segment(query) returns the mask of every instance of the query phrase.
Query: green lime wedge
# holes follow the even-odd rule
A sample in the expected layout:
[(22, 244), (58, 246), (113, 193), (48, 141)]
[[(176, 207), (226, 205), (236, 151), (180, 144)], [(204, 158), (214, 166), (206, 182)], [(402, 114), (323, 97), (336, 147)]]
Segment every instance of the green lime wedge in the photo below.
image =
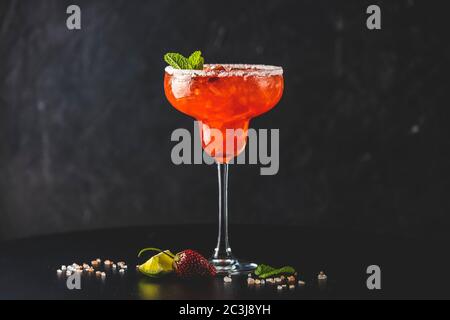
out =
[[(173, 272), (173, 259), (166, 254), (161, 252), (152, 257), (145, 263), (139, 266), (139, 271), (145, 275), (152, 277), (159, 277), (167, 274)], [(164, 251), (170, 255), (174, 255), (168, 250)]]

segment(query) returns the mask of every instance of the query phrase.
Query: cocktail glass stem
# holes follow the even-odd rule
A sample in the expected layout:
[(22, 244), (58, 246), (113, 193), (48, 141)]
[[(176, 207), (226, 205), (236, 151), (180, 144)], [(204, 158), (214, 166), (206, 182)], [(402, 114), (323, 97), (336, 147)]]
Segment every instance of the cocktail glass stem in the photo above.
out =
[(237, 263), (236, 259), (232, 256), (232, 251), (229, 244), (228, 227), (228, 171), (229, 167), (228, 164), (217, 163), (218, 173), (219, 199), (219, 214), (218, 235), (217, 244), (213, 254), (212, 261), (218, 271), (224, 271), (232, 268), (235, 263)]
[(245, 273), (254, 269), (257, 265), (253, 263), (242, 263), (237, 260), (232, 253), (232, 251), (229, 243), (228, 222), (228, 173), (229, 165), (219, 163), (217, 164), (218, 170), (219, 200), (219, 216), (218, 235), (217, 244), (212, 257), (210, 261), (216, 268), (219, 273)]

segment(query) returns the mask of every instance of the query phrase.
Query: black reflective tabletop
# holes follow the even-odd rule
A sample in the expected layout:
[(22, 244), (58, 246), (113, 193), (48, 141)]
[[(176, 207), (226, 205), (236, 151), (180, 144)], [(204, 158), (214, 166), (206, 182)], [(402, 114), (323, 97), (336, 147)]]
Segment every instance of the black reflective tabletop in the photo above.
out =
[[(206, 255), (210, 254), (215, 243), (216, 229), (210, 225), (185, 226), (132, 227), (45, 236), (5, 242), (0, 245), (0, 264), (2, 268), (0, 275), (0, 299), (314, 299), (373, 298), (449, 298), (447, 273), (448, 268), (446, 242), (437, 235), (432, 239), (408, 239), (332, 229), (315, 229), (296, 227), (268, 226), (231, 226), (231, 243), (236, 255), (245, 259), (277, 266), (292, 265), (298, 270), (299, 278), (305, 281), (306, 286), (279, 291), (275, 286), (269, 285), (248, 287), (245, 277), (232, 277), (232, 283), (224, 283), (223, 277), (202, 281), (183, 281), (173, 278), (154, 280), (139, 274), (135, 267), (144, 260), (136, 258), (139, 249), (149, 246), (170, 249), (174, 252), (192, 248)], [(64, 276), (58, 276), (56, 271), (63, 264), (90, 262), (96, 258), (126, 261), (129, 269), (124, 273), (108, 271), (104, 280), (83, 274), (81, 278), (81, 289), (68, 290)], [(369, 276), (366, 272), (369, 265), (378, 265), (381, 270), (381, 290), (368, 290), (366, 281)], [(318, 283), (317, 274), (323, 270), (328, 277), (327, 281)]]

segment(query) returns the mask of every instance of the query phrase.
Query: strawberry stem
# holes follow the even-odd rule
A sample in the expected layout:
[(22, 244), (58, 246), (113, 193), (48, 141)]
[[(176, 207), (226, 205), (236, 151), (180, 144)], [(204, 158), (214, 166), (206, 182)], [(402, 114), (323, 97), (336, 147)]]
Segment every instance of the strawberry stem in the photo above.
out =
[(154, 248), (145, 248), (143, 249), (138, 253), (138, 257), (140, 257), (144, 252), (151, 251), (161, 252), (165, 254), (174, 260), (175, 256), (166, 252), (161, 250), (162, 249)]

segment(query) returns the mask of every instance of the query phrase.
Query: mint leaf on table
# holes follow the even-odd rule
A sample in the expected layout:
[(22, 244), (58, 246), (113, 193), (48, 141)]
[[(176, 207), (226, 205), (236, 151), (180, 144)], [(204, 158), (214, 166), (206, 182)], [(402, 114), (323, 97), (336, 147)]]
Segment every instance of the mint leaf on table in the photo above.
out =
[(194, 69), (201, 70), (203, 69), (204, 59), (201, 55), (201, 51), (195, 51), (189, 56), (188, 60), (193, 70)]
[(273, 270), (269, 272), (259, 275), (260, 278), (264, 279), (272, 276), (285, 275), (291, 275), (295, 273), (295, 269), (289, 266), (286, 266), (281, 268)]
[(272, 271), (276, 269), (272, 267), (264, 264), (260, 264), (254, 271), (255, 275), (260, 276), (262, 274), (264, 274)]
[(291, 275), (295, 273), (296, 272), (294, 268), (290, 266), (285, 266), (281, 268), (276, 269), (270, 266), (261, 264), (263, 265), (260, 265), (256, 268), (254, 273), (260, 278), (264, 279), (269, 277), (281, 275)]
[(187, 58), (182, 55), (178, 53), (165, 53), (164, 58), (165, 62), (171, 66), (176, 69), (199, 70), (203, 70), (204, 59), (201, 55), (201, 51), (196, 51)]

